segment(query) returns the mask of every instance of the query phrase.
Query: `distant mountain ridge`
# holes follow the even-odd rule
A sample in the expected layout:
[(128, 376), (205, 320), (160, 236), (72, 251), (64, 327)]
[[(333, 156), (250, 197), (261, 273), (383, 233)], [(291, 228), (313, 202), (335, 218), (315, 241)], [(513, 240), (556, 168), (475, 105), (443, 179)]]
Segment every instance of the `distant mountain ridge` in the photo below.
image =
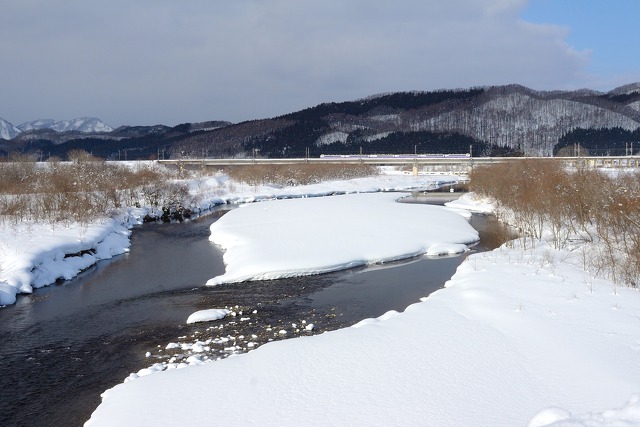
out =
[(23, 123), (17, 126), (23, 132), (31, 130), (51, 129), (57, 132), (61, 132), (76, 131), (85, 133), (110, 132), (114, 130), (113, 128), (98, 118), (94, 117), (83, 117), (70, 120), (56, 121), (52, 119), (42, 119)]
[[(580, 146), (589, 153), (600, 155), (626, 154), (632, 146), (640, 154), (640, 83), (631, 83), (606, 92), (583, 89), (572, 91), (537, 91), (517, 84), (463, 89), (385, 93), (353, 101), (326, 103), (273, 118), (247, 121), (235, 124), (221, 121), (186, 123), (172, 127), (164, 126), (124, 126), (108, 132), (81, 133), (77, 130), (56, 133), (50, 129), (31, 130), (17, 135), (10, 141), (0, 144), (0, 154), (16, 150), (64, 157), (71, 149), (84, 149), (106, 159), (133, 159), (201, 157), (299, 157), (329, 154), (471, 153), (475, 156), (523, 155), (552, 156), (563, 148)], [(32, 129), (46, 124), (41, 122), (29, 124)], [(12, 127), (5, 124), (5, 135)]]
[(58, 132), (72, 132), (91, 133), (110, 132), (115, 129), (98, 118), (92, 117), (82, 117), (77, 119), (57, 121), (52, 119), (42, 119), (26, 122), (15, 126), (0, 117), (0, 137), (4, 139), (13, 139), (21, 133), (25, 132), (41, 130), (52, 130)]

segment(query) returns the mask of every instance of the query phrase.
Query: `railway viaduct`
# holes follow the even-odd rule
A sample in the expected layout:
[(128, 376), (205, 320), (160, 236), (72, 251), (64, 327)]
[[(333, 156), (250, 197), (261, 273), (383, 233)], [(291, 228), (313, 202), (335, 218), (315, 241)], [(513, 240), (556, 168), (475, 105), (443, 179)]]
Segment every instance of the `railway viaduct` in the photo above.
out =
[(607, 169), (626, 168), (640, 168), (640, 156), (556, 157), (472, 157), (468, 155), (365, 155), (349, 155), (335, 156), (324, 156), (317, 158), (230, 158), (210, 158), (194, 159), (190, 158), (163, 160), (157, 160), (162, 164), (192, 169), (198, 167), (219, 167), (241, 165), (271, 164), (275, 165), (292, 164), (364, 164), (380, 166), (391, 165), (412, 167), (415, 175), (420, 170), (445, 173), (466, 174), (473, 168), (477, 166), (508, 162), (516, 162), (535, 159), (562, 162), (565, 166), (575, 168), (603, 168)]

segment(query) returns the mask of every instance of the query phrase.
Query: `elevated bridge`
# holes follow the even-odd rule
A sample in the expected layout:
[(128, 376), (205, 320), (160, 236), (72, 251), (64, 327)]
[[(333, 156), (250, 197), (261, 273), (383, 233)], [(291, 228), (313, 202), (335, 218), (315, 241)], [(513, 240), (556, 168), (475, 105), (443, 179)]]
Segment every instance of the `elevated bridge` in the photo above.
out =
[(541, 160), (562, 162), (566, 167), (581, 168), (640, 168), (640, 156), (604, 156), (582, 157), (472, 157), (466, 153), (462, 155), (327, 155), (316, 158), (284, 158), (280, 159), (254, 158), (210, 158), (192, 159), (188, 158), (164, 160), (158, 160), (158, 163), (189, 169), (199, 168), (245, 165), (330, 164), (363, 164), (379, 166), (391, 165), (412, 167), (415, 174), (419, 170), (437, 172), (467, 174), (473, 167), (508, 162), (518, 162), (537, 159)]

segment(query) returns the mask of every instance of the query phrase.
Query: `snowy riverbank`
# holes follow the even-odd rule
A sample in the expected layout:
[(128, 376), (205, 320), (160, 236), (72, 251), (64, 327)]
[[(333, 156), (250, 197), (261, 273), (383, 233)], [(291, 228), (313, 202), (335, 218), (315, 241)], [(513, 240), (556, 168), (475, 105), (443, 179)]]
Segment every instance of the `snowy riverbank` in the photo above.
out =
[[(30, 294), (33, 289), (53, 284), (59, 279), (68, 280), (101, 259), (107, 259), (128, 251), (130, 227), (142, 223), (145, 214), (154, 211), (159, 216), (158, 208), (148, 207), (121, 209), (113, 217), (82, 224), (71, 222), (53, 224), (25, 221), (15, 224), (8, 220), (0, 223), (0, 307), (15, 303), (17, 293)], [(222, 173), (209, 177), (186, 180), (192, 196), (199, 202), (190, 207), (196, 211), (206, 210), (215, 205), (227, 203), (245, 203), (276, 198), (285, 198), (319, 196), (335, 193), (371, 192), (436, 188), (442, 183), (456, 182), (458, 178), (451, 176), (408, 175), (391, 170), (379, 176), (339, 181), (329, 181), (311, 185), (291, 187), (276, 187), (267, 185), (255, 186), (234, 182)]]
[[(541, 243), (534, 249), (523, 249), (514, 241), (510, 246), (470, 256), (443, 289), (408, 307), (403, 313), (390, 312), (376, 319), (366, 319), (353, 327), (318, 335), (265, 344), (252, 352), (213, 363), (149, 375), (114, 387), (103, 394), (103, 402), (88, 421), (87, 426), (173, 424), (183, 422), (186, 413), (197, 424), (210, 425), (212, 414), (234, 413), (236, 425), (331, 425), (537, 426), (548, 425), (640, 425), (639, 381), (640, 331), (637, 314), (640, 310), (640, 295), (636, 289), (622, 288), (606, 280), (595, 279), (581, 269), (578, 251), (560, 251)], [(318, 253), (330, 253), (335, 235), (329, 231), (312, 242)], [(368, 229), (374, 235), (375, 247), (384, 247), (389, 234), (383, 225), (371, 224)], [(239, 230), (261, 217), (257, 210), (235, 225)], [(269, 225), (285, 236), (287, 221)], [(456, 206), (473, 204), (467, 197)], [(359, 231), (355, 229), (343, 237), (347, 240)], [(297, 201), (302, 206), (313, 207), (304, 200)]]
[[(152, 374), (107, 390), (87, 426), (182, 424), (187, 417), (199, 426), (217, 423), (219, 414), (234, 414), (234, 423), (241, 425), (372, 425), (503, 426), (526, 425), (585, 426), (640, 425), (640, 368), (637, 363), (640, 353), (640, 292), (589, 276), (581, 267), (580, 254), (590, 249), (556, 250), (544, 244), (524, 250), (515, 243), (490, 252), (471, 255), (444, 288), (401, 313), (391, 312), (379, 318), (366, 320), (353, 327), (314, 336), (273, 342), (246, 354), (203, 365)], [(16, 293), (72, 276), (101, 257), (108, 257), (127, 250), (130, 227), (142, 221), (146, 208), (122, 212), (118, 220), (106, 220), (88, 225), (1, 224), (0, 229), (0, 304), (10, 304)], [(237, 184), (222, 175), (189, 181), (192, 193), (199, 195), (198, 209), (222, 202), (236, 203), (266, 199), (314, 196), (330, 194), (428, 188), (455, 177), (412, 176), (397, 174), (365, 179), (319, 183), (313, 186), (280, 188)], [(378, 221), (394, 220), (392, 216), (375, 219), (376, 223), (365, 226), (339, 230), (342, 239), (357, 241), (353, 233), (365, 231), (372, 234), (365, 244), (374, 251), (382, 250), (395, 233)], [(335, 252), (336, 232), (325, 222), (324, 229), (310, 240), (317, 253)], [(490, 209), (466, 197), (450, 206), (476, 210)], [(268, 225), (278, 237), (296, 231), (285, 221)], [(244, 268), (245, 263), (229, 264), (228, 274), (239, 274)], [(236, 226), (241, 230), (258, 210), (240, 221)], [(425, 223), (432, 217), (436, 230), (440, 223), (427, 213)], [(309, 198), (291, 201), (305, 203)]]

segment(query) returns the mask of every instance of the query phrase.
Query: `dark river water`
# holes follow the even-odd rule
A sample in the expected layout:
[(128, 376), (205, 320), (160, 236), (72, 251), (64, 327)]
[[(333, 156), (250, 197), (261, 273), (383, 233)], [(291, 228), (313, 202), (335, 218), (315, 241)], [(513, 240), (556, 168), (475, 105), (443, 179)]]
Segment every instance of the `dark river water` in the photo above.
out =
[[(308, 277), (226, 285), (210, 288), (202, 286), (207, 280), (224, 272), (221, 251), (209, 241), (209, 226), (226, 211), (220, 209), (212, 214), (187, 223), (149, 224), (136, 228), (132, 235), (130, 253), (99, 263), (71, 281), (39, 289), (33, 295), (19, 296), (16, 304), (0, 310), (0, 426), (78, 426), (83, 424), (100, 402), (100, 393), (123, 381), (129, 374), (156, 363), (186, 356), (164, 349), (168, 342), (186, 342), (192, 337), (216, 336), (232, 337), (218, 347), (211, 345), (210, 358), (218, 358), (248, 348), (240, 344), (249, 340), (256, 345), (272, 340), (335, 329), (350, 325), (364, 318), (379, 316), (392, 309), (400, 311), (443, 285), (453, 274), (465, 256), (430, 259), (423, 257), (386, 265)], [(492, 249), (502, 243), (507, 235), (491, 216), (474, 215), (472, 225), (481, 232), (481, 243), (474, 250)], [(228, 307), (239, 314), (219, 322), (219, 330), (212, 331), (204, 324), (185, 325), (187, 317), (196, 310)], [(237, 350), (229, 350), (228, 342), (238, 343)], [(314, 331), (305, 331), (304, 325), (314, 324)], [(277, 332), (284, 329), (288, 331), (287, 336)]]

